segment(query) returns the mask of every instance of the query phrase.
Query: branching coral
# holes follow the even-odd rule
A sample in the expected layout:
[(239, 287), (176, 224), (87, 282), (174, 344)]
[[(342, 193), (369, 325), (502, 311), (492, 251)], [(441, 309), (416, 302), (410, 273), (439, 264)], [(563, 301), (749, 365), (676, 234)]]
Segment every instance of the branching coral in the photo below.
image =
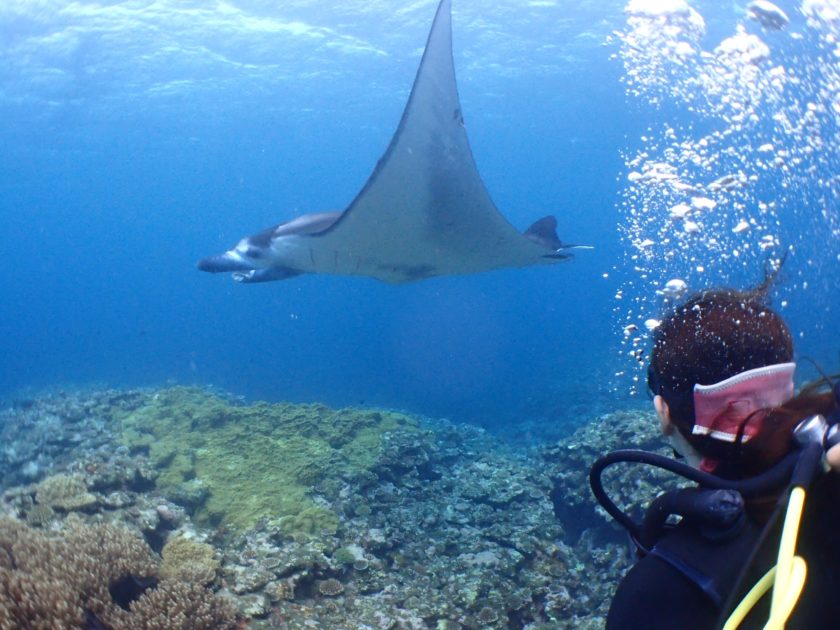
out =
[[(185, 628), (193, 630), (231, 627), (234, 617), (232, 609), (200, 584), (173, 579), (157, 583), (158, 561), (142, 539), (125, 528), (104, 524), (86, 525), (76, 522), (68, 524), (61, 536), (48, 536), (12, 519), (0, 519), (0, 630), (23, 628), (63, 629), (89, 627), (91, 618), (106, 627), (121, 630), (164, 628)], [(174, 620), (189, 617), (189, 623), (157, 625), (160, 620)]]
[(82, 581), (79, 575), (63, 568), (73, 566), (70, 550), (63, 541), (48, 538), (31, 530), (21, 523), (5, 519), (0, 521), (0, 546), (3, 550), (3, 560), (0, 567), (0, 628), (7, 629), (26, 627), (44, 628), (79, 627), (84, 621), (83, 599), (79, 594), (78, 583)]
[(232, 627), (233, 612), (230, 604), (217, 597), (209, 596), (207, 590), (202, 585), (172, 580), (166, 580), (131, 605), (131, 622), (127, 627), (133, 630), (202, 630)]

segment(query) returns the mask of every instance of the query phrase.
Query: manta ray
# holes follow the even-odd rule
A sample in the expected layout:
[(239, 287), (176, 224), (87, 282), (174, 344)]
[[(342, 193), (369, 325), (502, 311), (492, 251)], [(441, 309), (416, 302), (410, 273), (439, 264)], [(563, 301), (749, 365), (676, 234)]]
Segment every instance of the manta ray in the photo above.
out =
[(467, 136), (458, 95), (452, 49), (450, 0), (440, 0), (415, 80), (396, 132), (363, 188), (343, 212), (323, 212), (303, 215), (247, 237), (227, 252), (199, 260), (198, 269), (209, 272), (231, 272), (234, 280), (245, 283), (273, 281), (311, 273), (366, 276), (390, 283), (402, 283), (440, 276), (483, 272), (500, 268), (552, 264), (570, 259), (572, 245), (563, 245), (556, 233), (556, 219), (552, 216), (542, 217), (521, 234), (497, 209), (479, 176)]

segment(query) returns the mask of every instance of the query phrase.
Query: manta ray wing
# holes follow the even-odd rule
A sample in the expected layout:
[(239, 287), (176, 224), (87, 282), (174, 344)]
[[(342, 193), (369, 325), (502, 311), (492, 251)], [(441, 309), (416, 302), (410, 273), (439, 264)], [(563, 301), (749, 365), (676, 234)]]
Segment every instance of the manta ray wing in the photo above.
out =
[(465, 130), (457, 89), (452, 50), (450, 0), (440, 1), (409, 99), (393, 139), (363, 188), (344, 212), (306, 215), (246, 238), (228, 252), (199, 261), (199, 269), (212, 272), (232, 272), (239, 282), (261, 282), (282, 279), (305, 273), (323, 273), (371, 276), (385, 282), (398, 283), (442, 275), (469, 274), (500, 268), (556, 263), (572, 256), (556, 236), (556, 219), (545, 216), (521, 234), (497, 210), (478, 173)]
[(457, 89), (452, 49), (450, 0), (442, 0), (439, 5), (409, 99), (398, 128), (388, 148), (362, 190), (336, 223), (323, 233), (312, 237), (312, 252), (315, 260), (322, 259), (321, 271), (367, 275), (389, 282), (401, 282), (439, 275), (475, 273), (503, 267), (518, 267), (556, 262), (569, 255), (551, 257), (556, 251), (520, 234), (500, 213), (491, 199), (477, 170), (465, 129)]

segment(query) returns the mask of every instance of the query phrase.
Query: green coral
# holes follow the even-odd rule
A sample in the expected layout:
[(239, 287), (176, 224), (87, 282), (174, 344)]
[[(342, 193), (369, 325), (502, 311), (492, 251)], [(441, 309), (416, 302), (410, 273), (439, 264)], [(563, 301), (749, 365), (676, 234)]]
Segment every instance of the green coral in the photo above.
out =
[(214, 549), (211, 545), (186, 537), (182, 536), (168, 540), (160, 552), (163, 559), (160, 572), (162, 577), (183, 580), (203, 585), (212, 583), (220, 566)]
[(307, 535), (315, 535), (319, 533), (328, 534), (336, 533), (339, 523), (337, 515), (329, 509), (317, 506), (313, 506), (303, 509), (298, 513), (281, 517), (279, 523), (281, 531), (290, 536), (294, 537), (300, 534)]
[(88, 492), (83, 478), (78, 475), (57, 474), (46, 478), (38, 484), (36, 492), (36, 499), (39, 505), (70, 511), (75, 510), (83, 510), (96, 504), (96, 497)]
[(357, 559), (355, 553), (350, 549), (346, 547), (343, 547), (336, 550), (333, 555), (333, 559), (339, 563), (348, 565), (353, 563)]
[(210, 491), (206, 499), (198, 508), (195, 517), (201, 523), (209, 525), (223, 524), (239, 530), (254, 526), (261, 518), (275, 521), (290, 535), (335, 532), (339, 518), (328, 509), (314, 503), (310, 497), (313, 487), (342, 479), (357, 479), (369, 474), (381, 457), (383, 436), (390, 431), (418, 431), (416, 421), (400, 413), (352, 409), (334, 410), (319, 404), (276, 404), (258, 403), (247, 406), (234, 405), (203, 390), (177, 387), (158, 392), (143, 405), (120, 418), (123, 443), (135, 450), (145, 450), (159, 472), (158, 486), (178, 496), (186, 483), (197, 479)]

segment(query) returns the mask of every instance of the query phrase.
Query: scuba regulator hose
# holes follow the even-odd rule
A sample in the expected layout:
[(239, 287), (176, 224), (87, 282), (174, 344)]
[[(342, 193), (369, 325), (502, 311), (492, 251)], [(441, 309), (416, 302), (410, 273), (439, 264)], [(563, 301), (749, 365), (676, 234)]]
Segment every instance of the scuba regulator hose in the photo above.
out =
[[(744, 506), (732, 495), (736, 493), (746, 498), (764, 495), (784, 486), (788, 488), (787, 508), (776, 564), (751, 589), (722, 626), (724, 630), (734, 630), (767, 591), (773, 589), (770, 617), (765, 626), (765, 630), (781, 630), (792, 612), (802, 591), (807, 573), (806, 561), (795, 553), (798, 531), (808, 485), (820, 470), (826, 450), (840, 443), (840, 425), (829, 426), (824, 417), (817, 415), (802, 421), (793, 432), (801, 448), (789, 453), (775, 465), (760, 475), (747, 479), (735, 481), (722, 479), (665, 456), (640, 450), (618, 450), (599, 458), (590, 469), (589, 481), (593, 494), (605, 511), (627, 530), (640, 553), (647, 554), (664, 527), (665, 520), (671, 514), (684, 514), (686, 509), (699, 511), (719, 525), (729, 525)], [(640, 525), (614, 503), (605, 492), (601, 478), (604, 470), (617, 463), (640, 463), (663, 469), (695, 482), (704, 488), (731, 492), (710, 495), (704, 500), (695, 487), (661, 495), (652, 505), (644, 524)], [(771, 518), (766, 527), (765, 533), (775, 519)]]
[(590, 486), (595, 497), (608, 514), (627, 530), (639, 551), (646, 554), (649, 550), (642, 540), (647, 537), (640, 525), (618, 507), (609, 497), (604, 489), (601, 479), (604, 470), (610, 466), (620, 463), (641, 463), (668, 471), (694, 482), (705, 488), (736, 491), (743, 497), (759, 496), (785, 485), (788, 481), (799, 457), (799, 452), (791, 452), (778, 463), (761, 475), (745, 480), (735, 481), (723, 479), (696, 469), (689, 465), (659, 454), (640, 450), (627, 449), (614, 451), (598, 459), (591, 468), (589, 476)]
[(787, 507), (778, 551), (777, 562), (752, 588), (734, 610), (723, 626), (723, 630), (735, 630), (765, 593), (772, 588), (770, 616), (764, 630), (781, 630), (795, 607), (804, 586), (807, 575), (806, 561), (795, 553), (798, 534), (807, 488), (822, 466), (825, 452), (840, 442), (840, 432), (837, 425), (829, 426), (824, 417), (817, 415), (802, 421), (794, 431), (794, 436), (802, 447), (790, 480)]

